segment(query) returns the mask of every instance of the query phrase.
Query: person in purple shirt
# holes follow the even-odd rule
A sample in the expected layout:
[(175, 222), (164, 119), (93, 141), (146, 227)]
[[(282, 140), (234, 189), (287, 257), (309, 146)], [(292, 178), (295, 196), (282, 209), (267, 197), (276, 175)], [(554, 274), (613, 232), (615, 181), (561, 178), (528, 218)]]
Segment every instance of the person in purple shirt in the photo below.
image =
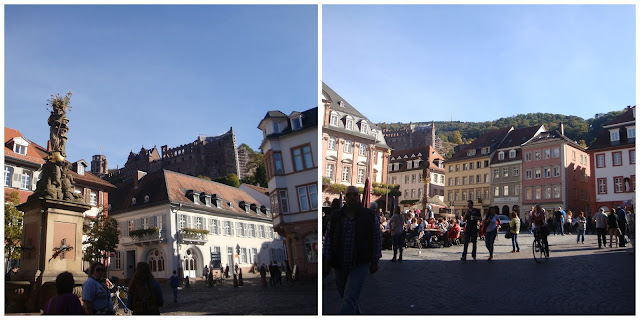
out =
[(82, 306), (79, 297), (72, 292), (75, 285), (73, 275), (69, 272), (61, 272), (56, 279), (56, 289), (57, 295), (51, 298), (45, 305), (43, 309), (43, 315), (80, 315), (84, 314)]
[(340, 314), (362, 314), (359, 301), (359, 296), (368, 273), (374, 274), (378, 269), (378, 262), (381, 257), (381, 233), (377, 216), (373, 210), (363, 207), (360, 201), (358, 189), (354, 186), (349, 186), (346, 190), (346, 205), (339, 210), (333, 212), (327, 227), (323, 249), (323, 275), (327, 276), (332, 268), (334, 269), (336, 285), (343, 302), (340, 308)]

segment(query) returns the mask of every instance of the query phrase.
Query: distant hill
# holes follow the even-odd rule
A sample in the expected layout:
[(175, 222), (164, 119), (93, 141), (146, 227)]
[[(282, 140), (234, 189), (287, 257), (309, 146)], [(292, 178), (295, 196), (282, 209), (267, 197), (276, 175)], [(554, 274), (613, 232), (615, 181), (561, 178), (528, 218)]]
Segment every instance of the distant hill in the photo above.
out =
[[(557, 130), (561, 121), (564, 125), (564, 129), (565, 135), (571, 139), (576, 141), (581, 145), (587, 147), (596, 139), (602, 129), (602, 126), (624, 112), (624, 109), (618, 111), (614, 111), (604, 114), (599, 114), (595, 117), (586, 120), (581, 117), (547, 113), (534, 113), (522, 114), (510, 117), (502, 118), (493, 121), (477, 122), (463, 122), (457, 121), (449, 122), (445, 121), (439, 122), (434, 122), (436, 131), (437, 138), (442, 141), (442, 148), (438, 151), (447, 159), (453, 155), (454, 149), (457, 145), (470, 143), (485, 132), (511, 126), (515, 128), (520, 128), (543, 124), (547, 130)], [(412, 123), (379, 123), (378, 126), (389, 129), (397, 129)], [(431, 121), (427, 120), (423, 122), (411, 122), (414, 124), (431, 124)]]

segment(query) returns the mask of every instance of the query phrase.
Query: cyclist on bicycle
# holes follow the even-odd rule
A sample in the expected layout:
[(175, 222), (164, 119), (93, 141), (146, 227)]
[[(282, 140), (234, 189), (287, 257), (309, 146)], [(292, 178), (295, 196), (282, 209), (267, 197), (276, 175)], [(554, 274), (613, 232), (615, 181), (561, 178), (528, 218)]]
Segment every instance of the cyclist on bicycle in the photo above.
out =
[(531, 217), (532, 221), (530, 229), (532, 229), (536, 239), (540, 239), (545, 247), (546, 255), (549, 256), (549, 247), (547, 239), (547, 235), (549, 234), (545, 211), (539, 206), (541, 205), (536, 205), (532, 213)]

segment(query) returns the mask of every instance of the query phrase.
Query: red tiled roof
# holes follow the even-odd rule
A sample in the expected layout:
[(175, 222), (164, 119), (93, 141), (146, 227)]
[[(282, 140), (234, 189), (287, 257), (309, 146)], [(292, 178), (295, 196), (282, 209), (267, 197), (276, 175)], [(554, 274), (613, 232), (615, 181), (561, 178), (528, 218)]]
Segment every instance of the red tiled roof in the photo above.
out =
[(245, 183), (244, 185), (260, 193), (264, 194), (268, 194), (269, 192), (270, 191), (266, 188)]
[[(45, 163), (44, 157), (48, 157), (47, 156), (46, 152), (41, 152), (45, 149), (38, 145), (27, 139), (17, 130), (5, 127), (4, 130), (4, 153), (5, 157), (11, 157), (41, 165)], [(27, 150), (27, 155), (18, 154), (11, 149), (8, 142), (17, 137), (20, 137), (30, 142)]]
[(114, 188), (116, 187), (112, 184), (96, 176), (89, 172), (85, 171), (84, 175), (81, 175), (72, 170), (68, 170), (67, 173), (69, 173), (73, 178), (75, 183), (82, 182), (93, 185), (96, 185), (108, 188)]

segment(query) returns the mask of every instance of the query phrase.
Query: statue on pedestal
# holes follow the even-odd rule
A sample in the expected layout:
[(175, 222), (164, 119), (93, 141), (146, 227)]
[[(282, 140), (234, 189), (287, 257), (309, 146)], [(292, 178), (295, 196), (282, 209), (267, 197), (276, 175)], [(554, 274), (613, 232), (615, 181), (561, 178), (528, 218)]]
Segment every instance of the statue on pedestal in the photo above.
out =
[(71, 108), (69, 101), (72, 92), (68, 92), (64, 99), (58, 94), (48, 101), (52, 109), (48, 121), (50, 128), (50, 134), (51, 154), (42, 168), (40, 178), (36, 185), (36, 189), (28, 200), (36, 199), (40, 198), (58, 200), (64, 200), (79, 203), (84, 203), (81, 195), (74, 192), (73, 179), (67, 172), (71, 167), (71, 164), (65, 160), (66, 156), (66, 147), (68, 127), (69, 120), (66, 115), (67, 110)]

